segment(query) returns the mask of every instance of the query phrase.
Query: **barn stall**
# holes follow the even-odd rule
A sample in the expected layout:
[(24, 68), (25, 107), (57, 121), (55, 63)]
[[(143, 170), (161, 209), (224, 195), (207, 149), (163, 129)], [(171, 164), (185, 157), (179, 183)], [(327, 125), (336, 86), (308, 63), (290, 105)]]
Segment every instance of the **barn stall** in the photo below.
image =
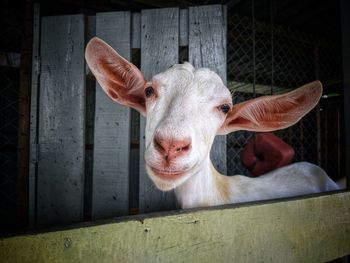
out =
[[(295, 148), (295, 161), (308, 161), (321, 165), (335, 180), (346, 175), (346, 147), (347, 143), (346, 110), (341, 106), (348, 107), (345, 87), (347, 82), (347, 56), (345, 41), (343, 54), (334, 52), (340, 45), (334, 41), (276, 25), (277, 14), (271, 9), (269, 13), (271, 21), (259, 22), (254, 12), (258, 13), (259, 3), (249, 7), (253, 14), (231, 15), (226, 6), (195, 6), (188, 8), (143, 9), (139, 12), (123, 11), (67, 15), (40, 15), (40, 5), (34, 5), (30, 119), (28, 173), (23, 208), (20, 212), (26, 228), (43, 232), (30, 235), (19, 235), (1, 239), (1, 256), (9, 261), (75, 261), (79, 260), (98, 261), (118, 261), (210, 260), (220, 259), (243, 261), (275, 258), (290, 261), (326, 261), (349, 254), (349, 197), (347, 191), (318, 196), (195, 210), (178, 210), (173, 193), (160, 193), (146, 175), (143, 165), (144, 119), (135, 112), (109, 101), (95, 81), (84, 61), (84, 48), (89, 39), (96, 35), (105, 40), (142, 70), (147, 78), (181, 61), (189, 61), (197, 67), (204, 66), (217, 72), (235, 92), (234, 98), (236, 102), (256, 96), (281, 93), (318, 78), (325, 82), (326, 92), (318, 108), (296, 125), (277, 134)], [(254, 133), (238, 132), (216, 140), (212, 155), (216, 167), (224, 174), (249, 174), (239, 160), (240, 153)], [(346, 41), (347, 17), (343, 15), (342, 40)], [(34, 253), (28, 252), (38, 247), (43, 248)], [(343, 80), (341, 72), (341, 59), (343, 59)], [(69, 229), (52, 229), (58, 226)]]

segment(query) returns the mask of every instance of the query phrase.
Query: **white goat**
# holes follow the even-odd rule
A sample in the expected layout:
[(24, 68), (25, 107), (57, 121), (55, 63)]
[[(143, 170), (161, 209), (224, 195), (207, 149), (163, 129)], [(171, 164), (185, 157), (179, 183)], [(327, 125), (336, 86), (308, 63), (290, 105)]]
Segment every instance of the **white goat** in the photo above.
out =
[(195, 69), (188, 63), (176, 65), (162, 73), (155, 75), (149, 82), (145, 81), (143, 75), (134, 65), (123, 58), (101, 39), (93, 38), (86, 47), (86, 60), (97, 80), (108, 96), (114, 101), (138, 110), (146, 119), (146, 136), (145, 159), (148, 175), (160, 190), (167, 191), (173, 189), (182, 208), (208, 206), (292, 196), (334, 190), (340, 188), (326, 174), (321, 168), (309, 163), (296, 163), (276, 170), (256, 178), (251, 178), (239, 175), (229, 177), (219, 174), (212, 165), (209, 155), (215, 134), (225, 134), (239, 130), (243, 130), (263, 132), (286, 128), (296, 123), (317, 104), (322, 93), (322, 85), (318, 80), (286, 94), (273, 96), (266, 96), (233, 105), (231, 95), (218, 75), (206, 68)]

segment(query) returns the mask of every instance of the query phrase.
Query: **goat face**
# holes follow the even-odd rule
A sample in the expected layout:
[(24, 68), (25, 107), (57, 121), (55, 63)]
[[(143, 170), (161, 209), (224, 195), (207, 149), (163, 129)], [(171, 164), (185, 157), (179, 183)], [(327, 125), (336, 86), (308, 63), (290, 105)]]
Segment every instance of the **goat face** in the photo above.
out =
[(207, 69), (200, 69), (196, 70), (188, 63), (173, 66), (164, 72), (154, 76), (145, 86), (146, 108), (147, 115), (146, 128), (146, 145), (145, 158), (147, 171), (150, 177), (160, 190), (169, 190), (177, 186), (199, 170), (203, 163), (209, 156), (211, 146), (217, 132), (224, 122), (227, 114), (232, 106), (231, 94), (217, 74)]

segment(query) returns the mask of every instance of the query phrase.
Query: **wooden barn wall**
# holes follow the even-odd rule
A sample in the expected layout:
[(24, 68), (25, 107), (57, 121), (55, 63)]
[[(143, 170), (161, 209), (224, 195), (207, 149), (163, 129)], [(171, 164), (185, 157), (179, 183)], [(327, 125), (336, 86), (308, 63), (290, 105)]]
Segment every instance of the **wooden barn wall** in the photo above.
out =
[[(173, 191), (165, 193), (158, 190), (147, 176), (144, 165), (145, 118), (139, 116), (139, 128), (131, 123), (131, 109), (114, 103), (107, 97), (93, 77), (84, 60), (84, 49), (86, 44), (92, 37), (97, 36), (104, 40), (128, 60), (132, 60), (131, 51), (140, 50), (140, 68), (147, 79), (179, 62), (179, 48), (188, 45), (189, 59), (196, 67), (208, 67), (215, 71), (226, 81), (226, 9), (220, 5), (212, 5), (180, 10), (179, 8), (154, 9), (144, 10), (140, 13), (122, 12), (110, 12), (98, 13), (94, 16), (73, 15), (67, 16), (43, 17), (40, 24), (35, 23), (36, 36), (37, 40), (33, 67), (35, 73), (32, 84), (31, 137), (30, 197), (30, 216), (31, 226), (42, 227), (77, 222), (83, 219), (98, 219), (124, 215), (128, 215), (131, 206), (134, 212), (150, 212), (176, 209), (176, 203)], [(211, 154), (215, 165), (222, 173), (226, 173), (226, 141), (223, 137), (216, 139)], [(135, 132), (135, 126), (140, 133), (138, 142), (130, 134)], [(135, 209), (135, 200), (139, 200), (138, 208)], [(38, 22), (39, 14), (35, 14)], [(134, 200), (129, 204), (130, 199)]]

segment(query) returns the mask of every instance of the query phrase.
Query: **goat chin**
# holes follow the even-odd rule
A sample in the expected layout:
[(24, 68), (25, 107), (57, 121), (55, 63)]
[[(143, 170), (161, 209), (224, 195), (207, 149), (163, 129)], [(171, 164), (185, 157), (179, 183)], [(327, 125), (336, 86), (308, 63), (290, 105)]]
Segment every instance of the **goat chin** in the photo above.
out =
[(151, 168), (148, 166), (146, 166), (146, 169), (149, 177), (153, 182), (158, 189), (165, 192), (173, 190), (175, 188), (180, 185), (190, 177), (190, 175), (185, 173), (183, 174), (176, 175), (176, 178), (165, 178), (164, 176), (160, 176), (153, 172)]

